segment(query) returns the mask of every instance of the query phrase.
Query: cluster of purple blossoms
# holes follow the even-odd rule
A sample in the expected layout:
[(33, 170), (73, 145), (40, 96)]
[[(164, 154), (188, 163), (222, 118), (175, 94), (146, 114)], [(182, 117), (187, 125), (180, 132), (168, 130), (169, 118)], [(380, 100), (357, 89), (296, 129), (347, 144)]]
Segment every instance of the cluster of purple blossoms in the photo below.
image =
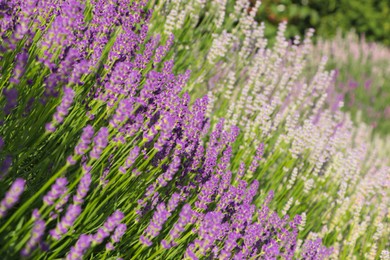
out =
[(66, 257), (67, 260), (72, 260), (83, 259), (83, 256), (88, 249), (93, 245), (101, 244), (104, 240), (110, 236), (110, 233), (112, 233), (111, 237), (111, 241), (106, 244), (106, 250), (110, 251), (114, 249), (114, 243), (119, 243), (122, 237), (127, 230), (127, 226), (121, 223), (124, 217), (124, 215), (121, 211), (117, 210), (109, 217), (107, 219), (103, 226), (104, 227), (99, 228), (97, 232), (93, 235), (81, 234), (75, 245), (70, 250)]
[(155, 212), (151, 221), (148, 227), (145, 231), (145, 234), (140, 237), (140, 241), (144, 244), (148, 246), (152, 245), (151, 239), (159, 235), (163, 225), (169, 217), (171, 214), (167, 209), (164, 203), (160, 203), (157, 207), (156, 212)]
[(4, 199), (0, 202), (0, 218), (3, 218), (6, 214), (6, 212), (14, 206), (19, 200), (19, 199), (25, 188), (25, 180), (20, 178), (17, 178), (12, 184), (10, 188), (7, 192)]
[(98, 132), (93, 141), (94, 141), (93, 148), (91, 152), (90, 153), (90, 157), (94, 159), (99, 159), (102, 152), (107, 145), (108, 143), (108, 137), (109, 133), (108, 128), (104, 127), (102, 127)]
[(333, 249), (331, 248), (327, 248), (322, 245), (322, 241), (321, 238), (319, 238), (315, 240), (307, 240), (304, 244), (303, 246), (301, 255), (302, 259), (316, 259), (320, 260), (327, 259), (332, 253)]
[(66, 213), (65, 214), (57, 224), (55, 228), (49, 231), (50, 234), (54, 239), (59, 240), (62, 236), (63, 235), (67, 233), (70, 227), (72, 227), (75, 221), (80, 214), (81, 212), (81, 206), (76, 204), (71, 204), (67, 209)]
[(64, 95), (61, 103), (57, 108), (57, 110), (53, 117), (55, 122), (51, 122), (46, 125), (46, 130), (50, 132), (54, 132), (56, 129), (56, 125), (62, 123), (64, 119), (64, 117), (68, 114), (70, 106), (72, 105), (75, 94), (74, 90), (70, 88), (66, 87), (64, 89)]
[[(57, 224), (55, 228), (49, 231), (50, 234), (54, 239), (59, 240), (63, 234), (67, 233), (70, 227), (72, 227), (77, 218), (80, 214), (82, 209), (81, 206), (89, 190), (92, 181), (90, 172), (86, 172), (81, 179), (77, 189), (77, 193), (73, 197), (73, 204), (69, 205), (65, 214)], [(66, 201), (61, 203), (61, 208), (67, 201), (69, 197), (65, 197)]]
[(83, 128), (83, 131), (78, 144), (76, 145), (75, 150), (75, 154), (78, 155), (84, 155), (88, 148), (91, 142), (94, 132), (94, 130), (92, 126), (91, 125), (87, 125), (87, 126)]
[(119, 171), (124, 174), (126, 173), (128, 169), (132, 166), (138, 156), (140, 152), (140, 148), (137, 146), (135, 146), (130, 152), (128, 157), (127, 157), (124, 165), (119, 168)]
[(109, 217), (107, 219), (103, 226), (104, 227), (99, 228), (97, 232), (92, 236), (92, 241), (96, 244), (101, 244), (106, 238), (110, 236), (110, 232), (111, 233), (120, 225), (123, 218), (124, 218), (124, 214), (121, 211), (117, 210)]
[(32, 231), (31, 232), (31, 236), (26, 245), (22, 250), (21, 252), (22, 256), (29, 256), (34, 249), (40, 244), (44, 235), (46, 227), (46, 223), (42, 220), (40, 215), (39, 214), (38, 210), (34, 210), (33, 215), (33, 219), (35, 219), (35, 220)]
[[(182, 207), (179, 218), (170, 231), (168, 236), (160, 242), (163, 248), (167, 249), (177, 246), (176, 239), (190, 231), (196, 237), (188, 246), (185, 253), (185, 257), (191, 259), (200, 259), (207, 256), (213, 259), (253, 259), (261, 256), (267, 259), (275, 259), (279, 257), (292, 260), (297, 246), (298, 226), (301, 222), (301, 218), (297, 215), (291, 221), (289, 216), (280, 217), (276, 212), (272, 212), (268, 206), (273, 196), (273, 192), (268, 196), (259, 210), (252, 202), (256, 196), (259, 186), (259, 182), (255, 180), (249, 185), (243, 179), (245, 171), (245, 164), (240, 164), (240, 168), (233, 186), (231, 171), (227, 170), (232, 154), (230, 143), (234, 141), (237, 135), (236, 129), (229, 133), (223, 130), (223, 120), (216, 127), (211, 136), (203, 163), (198, 169), (199, 173), (193, 180), (199, 183), (195, 186), (192, 181), (188, 186), (178, 186), (180, 193), (185, 198), (186, 192), (195, 191), (195, 187), (200, 188), (193, 210), (188, 203)], [(153, 245), (152, 239), (158, 236), (164, 225), (170, 217), (181, 199), (176, 191), (169, 200), (167, 208), (163, 201), (158, 205), (148, 226), (140, 237), (140, 242), (148, 247)], [(255, 171), (264, 151), (262, 143), (251, 165), (252, 170)], [(144, 196), (151, 198), (156, 194), (159, 186), (155, 184), (149, 187)], [(187, 230), (189, 226), (193, 227), (192, 231)], [(145, 200), (140, 202), (145, 205)]]
[(71, 247), (69, 254), (66, 256), (66, 260), (75, 260), (82, 259), (82, 257), (85, 253), (85, 252), (90, 246), (92, 242), (92, 239), (90, 235), (82, 234), (77, 241), (74, 247)]
[(115, 230), (111, 237), (111, 242), (109, 242), (106, 244), (106, 248), (109, 252), (110, 251), (114, 250), (114, 245), (115, 243), (119, 243), (122, 237), (125, 233), (127, 229), (127, 228), (126, 224), (119, 224), (115, 229)]
[(85, 198), (89, 190), (90, 185), (92, 181), (92, 178), (90, 173), (88, 172), (89, 173), (85, 173), (81, 179), (79, 185), (77, 189), (77, 192), (75, 196), (73, 196), (73, 200), (75, 204), (81, 204), (84, 202), (84, 198)]
[(52, 185), (51, 189), (43, 198), (44, 203), (48, 205), (53, 205), (54, 203), (60, 196), (65, 195), (66, 190), (67, 192), (67, 188), (66, 186), (68, 183), (67, 179), (64, 177), (60, 177), (62, 178), (57, 178), (56, 182)]

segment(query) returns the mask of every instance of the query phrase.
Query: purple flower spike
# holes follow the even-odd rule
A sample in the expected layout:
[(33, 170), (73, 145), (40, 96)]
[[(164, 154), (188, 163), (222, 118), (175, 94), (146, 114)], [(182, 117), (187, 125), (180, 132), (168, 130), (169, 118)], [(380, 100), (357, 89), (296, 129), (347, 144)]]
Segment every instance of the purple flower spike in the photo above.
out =
[(126, 224), (119, 224), (116, 228), (114, 232), (114, 233), (111, 238), (112, 238), (113, 242), (118, 243), (124, 234), (126, 232), (127, 228)]
[(17, 55), (15, 68), (14, 69), (12, 78), (10, 80), (11, 83), (18, 84), (20, 80), (20, 79), (23, 75), (25, 70), (25, 66), (28, 58), (28, 55), (26, 51), (25, 50), (23, 51)]
[(66, 257), (66, 260), (75, 260), (84, 259), (82, 258), (87, 249), (90, 247), (92, 240), (91, 236), (83, 234), (81, 234), (74, 247), (72, 247), (69, 253)]
[(320, 238), (318, 238), (318, 239), (314, 241), (310, 240), (307, 240), (303, 246), (301, 257), (303, 259), (310, 259), (321, 260), (326, 259), (332, 254), (333, 248), (329, 248), (329, 249), (324, 246), (322, 246), (322, 242)]
[(87, 194), (92, 180), (91, 178), (91, 174), (88, 172), (82, 177), (78, 186), (77, 193), (74, 197), (73, 195), (73, 200), (75, 204), (82, 204)]
[(262, 142), (257, 149), (256, 155), (255, 156), (250, 166), (249, 171), (253, 173), (255, 172), (263, 155), (264, 151), (264, 145)]
[(108, 232), (112, 232), (115, 228), (115, 227), (119, 225), (121, 221), (124, 217), (124, 215), (121, 211), (117, 210), (111, 216), (107, 218), (107, 220), (104, 225), (104, 226)]
[(103, 226), (104, 227), (99, 228), (96, 234), (93, 235), (93, 242), (97, 244), (99, 244), (103, 242), (106, 238), (110, 236), (110, 233), (114, 231), (115, 228), (116, 236), (114, 233), (113, 238), (114, 236), (113, 241), (116, 242), (114, 239), (120, 239), (120, 237), (124, 234), (120, 234), (123, 232), (124, 233), (126, 229), (126, 225), (121, 225), (120, 223), (124, 217), (124, 215), (121, 211), (117, 210), (110, 216), (107, 219)]
[(183, 232), (186, 225), (190, 223), (191, 223), (193, 212), (190, 205), (189, 204), (185, 204), (180, 212), (179, 219), (175, 224), (171, 230), (169, 234), (174, 239), (178, 238), (182, 232)]
[(94, 236), (93, 234), (93, 239), (94, 243), (99, 244), (103, 242), (105, 238), (109, 237), (110, 233), (105, 229), (103, 228), (99, 228), (96, 234)]
[(169, 217), (171, 215), (170, 213), (166, 208), (164, 203), (160, 203), (157, 207), (157, 211), (154, 214), (152, 219), (149, 224), (143, 236), (141, 236), (140, 241), (145, 245), (150, 246), (151, 244), (151, 239), (159, 235), (160, 231), (161, 230), (163, 225)]
[(51, 133), (55, 132), (56, 128), (54, 124), (51, 122), (49, 124), (48, 122), (45, 126), (45, 129), (46, 131)]
[(8, 210), (15, 205), (18, 201), (25, 188), (25, 180), (20, 178), (17, 178), (12, 184), (10, 188), (7, 192), (5, 198), (1, 201), (0, 206), (0, 218), (4, 217), (7, 211)]
[(31, 252), (35, 249), (38, 244), (40, 243), (45, 231), (46, 223), (42, 220), (36, 220), (33, 227), (31, 234), (31, 236), (25, 247), (26, 248), (23, 248), (21, 252), (22, 256), (29, 256)]
[(82, 134), (79, 142), (75, 148), (75, 154), (78, 155), (84, 155), (89, 146), (91, 142), (92, 136), (93, 138), (94, 131), (93, 127), (90, 125), (86, 125), (88, 126), (84, 127), (83, 132)]
[(130, 116), (132, 112), (133, 108), (132, 104), (132, 100), (128, 99), (121, 100), (115, 114), (110, 122), (110, 125), (113, 127), (118, 127), (119, 125), (120, 124), (126, 121)]
[(170, 212), (174, 211), (176, 208), (181, 198), (180, 194), (176, 193), (174, 193), (171, 197), (171, 198), (168, 203), (167, 210)]
[(102, 152), (106, 147), (108, 143), (108, 137), (109, 133), (107, 128), (103, 127), (102, 127), (97, 134), (94, 139), (94, 146), (90, 154), (91, 158), (98, 159), (100, 156)]
[(67, 179), (64, 177), (62, 178), (58, 178), (55, 183), (52, 187), (51, 189), (43, 198), (44, 203), (48, 205), (53, 205), (55, 201), (56, 200), (62, 195), (66, 192), (66, 186), (68, 183)]
[(65, 215), (57, 225), (56, 228), (49, 231), (50, 234), (54, 239), (59, 240), (63, 234), (67, 233), (69, 228), (73, 225), (78, 216), (80, 215), (81, 211), (81, 207), (82, 206), (73, 204), (69, 206)]
[(109, 251), (115, 250), (114, 249), (114, 243), (118, 243), (126, 231), (127, 227), (125, 224), (119, 224), (116, 228), (113, 235), (111, 237), (112, 242), (108, 242), (106, 245), (106, 249)]
[(9, 114), (17, 105), (18, 101), (18, 93), (17, 89), (13, 88), (9, 89), (4, 89), (3, 92), (4, 97), (5, 95), (6, 100), (6, 104), (4, 107), (4, 112), (5, 114)]
[(141, 149), (137, 146), (135, 146), (130, 152), (130, 153), (125, 162), (125, 165), (122, 166), (118, 169), (122, 172), (121, 173), (125, 174), (127, 170), (131, 167), (137, 158), (139, 154), (140, 150)]
[(53, 117), (57, 123), (62, 123), (64, 119), (64, 117), (68, 114), (70, 106), (72, 105), (75, 94), (74, 90), (70, 88), (66, 87), (64, 89), (64, 93), (63, 98), (61, 103), (57, 108), (57, 110)]

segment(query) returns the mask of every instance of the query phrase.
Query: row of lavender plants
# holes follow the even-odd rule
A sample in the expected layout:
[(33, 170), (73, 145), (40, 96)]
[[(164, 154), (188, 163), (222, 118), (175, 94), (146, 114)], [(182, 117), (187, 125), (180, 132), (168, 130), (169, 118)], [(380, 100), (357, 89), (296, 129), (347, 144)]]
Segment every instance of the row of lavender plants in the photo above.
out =
[[(240, 160), (251, 160), (259, 141), (265, 144), (267, 160), (260, 162), (261, 172), (247, 177), (259, 179), (263, 191), (278, 190), (275, 206), (279, 211), (309, 216), (301, 234), (302, 240), (312, 237), (322, 237), (326, 245), (335, 247), (333, 258), (350, 259), (354, 257), (379, 258), (383, 249), (383, 258), (387, 258), (389, 227), (388, 205), (389, 201), (389, 180), (388, 141), (376, 136), (372, 139), (372, 128), (362, 123), (355, 127), (348, 114), (341, 112), (344, 101), (336, 83), (337, 71), (325, 71), (330, 62), (326, 56), (316, 62), (321, 53), (328, 54), (331, 62), (335, 62), (338, 56), (320, 45), (312, 45), (310, 38), (314, 32), (309, 30), (305, 39), (301, 40), (297, 37), (290, 43), (283, 36), (286, 25), (281, 23), (275, 45), (267, 48), (267, 41), (264, 37), (264, 24), (258, 24), (253, 19), (257, 6), (249, 6), (246, 1), (174, 1), (170, 5), (163, 2), (156, 3), (165, 16), (156, 16), (153, 27), (168, 34), (173, 32), (177, 40), (176, 53), (194, 54), (194, 59), (182, 59), (183, 64), (199, 72), (190, 81), (190, 91), (196, 95), (203, 95), (206, 85), (210, 103), (208, 112), (214, 122), (223, 116), (230, 125), (238, 125), (242, 131), (236, 147), (236, 156), (231, 168), (238, 169)], [(361, 60), (362, 67), (373, 63), (372, 71), (376, 69), (384, 71), (388, 68), (382, 57), (386, 49), (363, 43), (359, 51), (367, 59), (349, 56), (351, 64)], [(374, 77), (373, 88), (379, 89), (381, 77), (378, 73), (372, 72)], [(197, 39), (202, 39), (202, 44), (198, 43)]]
[(352, 120), (357, 121), (362, 120), (367, 123), (372, 125), (376, 134), (387, 135), (389, 127), (390, 111), (390, 49), (378, 43), (367, 42), (362, 34), (359, 36), (352, 31), (344, 35), (339, 31), (334, 39), (318, 39), (310, 56), (311, 62), (316, 63), (320, 61), (321, 57), (325, 55), (329, 57), (328, 67), (336, 70), (336, 82), (335, 86), (337, 95), (331, 95), (327, 98), (333, 99), (340, 95), (344, 97), (345, 109), (351, 112)]
[(255, 23), (245, 1), (103, 1), (59, 1), (14, 0), (0, 2), (1, 18), (0, 78), (1, 90), (0, 164), (0, 254), (3, 259), (261, 259), (323, 259), (328, 257), (346, 259), (363, 257), (388, 259), (389, 211), (389, 172), (383, 149), (368, 144), (370, 128), (364, 125), (354, 127), (347, 114), (340, 112), (340, 102), (326, 103), (326, 92), (333, 83), (333, 74), (324, 70), (325, 60), (320, 64), (314, 78), (307, 78), (303, 73), (311, 47), (310, 36), (301, 43), (298, 38), (291, 44), (284, 39), (282, 23), (275, 47), (269, 49), (262, 34), (264, 27)]

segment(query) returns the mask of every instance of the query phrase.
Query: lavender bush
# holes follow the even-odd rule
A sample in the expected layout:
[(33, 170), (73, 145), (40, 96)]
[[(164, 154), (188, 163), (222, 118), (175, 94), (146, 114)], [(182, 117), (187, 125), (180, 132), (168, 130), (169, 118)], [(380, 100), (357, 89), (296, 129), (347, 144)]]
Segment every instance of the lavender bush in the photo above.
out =
[(312, 79), (306, 79), (303, 70), (311, 47), (309, 31), (307, 40), (290, 44), (282, 37), (285, 24), (281, 25), (275, 48), (268, 48), (262, 35), (263, 27), (254, 22), (252, 13), (245, 15), (246, 2), (228, 3), (224, 1), (82, 1), (13, 1), (1, 2), (1, 98), (0, 159), (1, 163), (0, 254), (3, 259), (242, 259), (324, 259), (329, 257), (348, 259), (359, 255), (388, 259), (388, 234), (389, 172), (388, 163), (376, 147), (365, 146), (368, 136), (366, 125), (355, 128), (338, 103), (330, 109), (325, 106), (326, 89), (333, 84), (333, 74), (325, 70), (323, 61)]

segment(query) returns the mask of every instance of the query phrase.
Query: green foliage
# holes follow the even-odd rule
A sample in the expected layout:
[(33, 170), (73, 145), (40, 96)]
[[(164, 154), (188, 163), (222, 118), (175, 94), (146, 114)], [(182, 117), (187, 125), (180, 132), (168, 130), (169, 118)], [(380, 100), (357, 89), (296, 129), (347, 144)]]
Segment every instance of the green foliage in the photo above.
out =
[[(288, 21), (289, 25), (287, 32), (287, 37), (292, 37), (298, 34), (302, 35), (306, 29), (311, 27), (316, 29), (318, 35), (328, 38), (334, 36), (338, 28), (344, 31), (348, 31), (355, 27), (356, 32), (360, 34), (364, 34), (369, 41), (378, 41), (390, 46), (390, 2), (387, 0), (331, 0), (327, 1), (317, 0), (263, 0), (257, 16), (257, 21), (266, 21), (267, 29), (267, 37), (276, 34), (277, 24), (283, 21)], [(250, 0), (253, 4), (255, 0)]]

